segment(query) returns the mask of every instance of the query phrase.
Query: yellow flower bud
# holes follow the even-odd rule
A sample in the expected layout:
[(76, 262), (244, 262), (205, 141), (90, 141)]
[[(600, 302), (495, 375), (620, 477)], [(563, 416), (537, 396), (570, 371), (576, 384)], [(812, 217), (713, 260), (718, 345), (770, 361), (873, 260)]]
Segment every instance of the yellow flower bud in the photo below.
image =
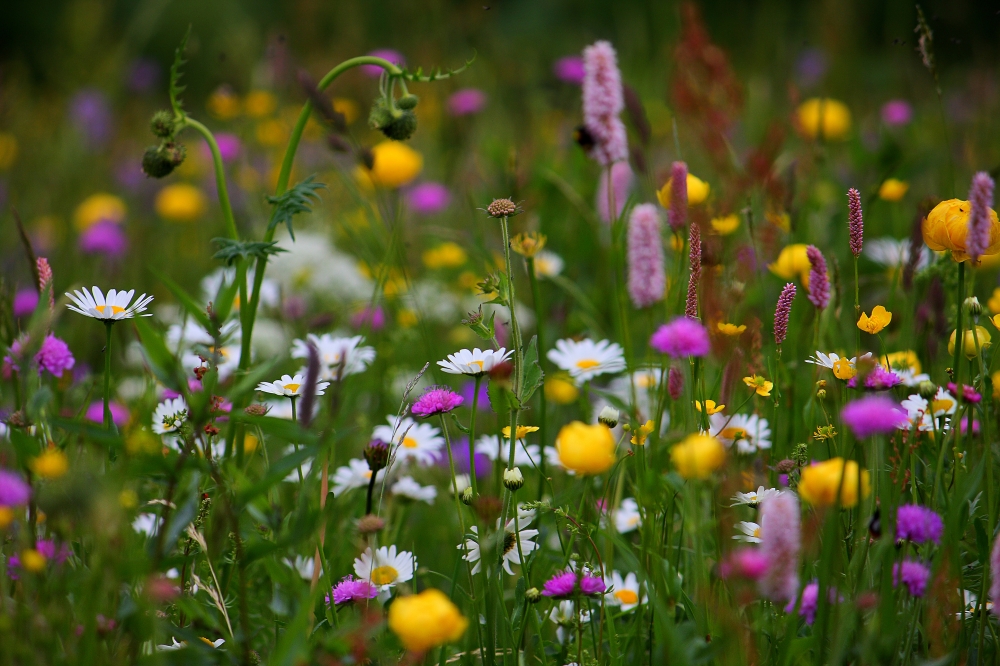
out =
[[(977, 357), (976, 342), (977, 336), (980, 350), (985, 350), (991, 345), (991, 337), (986, 328), (977, 325), (975, 328), (976, 332), (975, 338), (971, 329), (965, 329), (963, 337), (963, 352), (967, 359), (973, 359)], [(957, 331), (953, 331), (949, 339), (948, 350), (949, 355), (953, 356), (955, 352), (956, 337)]]

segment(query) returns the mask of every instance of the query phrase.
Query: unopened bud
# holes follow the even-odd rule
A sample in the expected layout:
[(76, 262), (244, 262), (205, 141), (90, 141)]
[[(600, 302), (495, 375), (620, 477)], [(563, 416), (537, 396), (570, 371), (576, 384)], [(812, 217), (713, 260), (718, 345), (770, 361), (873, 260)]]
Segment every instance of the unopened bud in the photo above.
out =
[(385, 521), (378, 516), (372, 514), (368, 514), (359, 518), (357, 526), (360, 534), (372, 534), (381, 531), (385, 525)]
[(982, 312), (982, 307), (977, 298), (978, 297), (972, 296), (965, 299), (964, 304), (966, 309), (973, 318), (978, 319)]
[(468, 487), (461, 492), (460, 499), (464, 505), (471, 505), (474, 498), (472, 488)]
[(524, 484), (524, 478), (518, 467), (505, 470), (503, 476), (503, 484), (509, 491), (514, 492), (520, 489)]
[(775, 468), (779, 473), (786, 474), (792, 471), (797, 467), (797, 463), (793, 460), (789, 459), (783, 459), (777, 463)]
[(619, 411), (609, 405), (602, 409), (598, 416), (598, 422), (610, 428), (616, 427), (618, 423), (620, 415)]
[(936, 384), (929, 380), (924, 380), (919, 383), (918, 388), (919, 395), (924, 398), (930, 400), (937, 394), (938, 388)]
[(150, 124), (152, 133), (160, 138), (171, 138), (174, 134), (175, 130), (174, 123), (174, 116), (170, 111), (162, 110), (156, 112), (152, 118)]
[(529, 603), (534, 604), (539, 603), (542, 599), (542, 593), (536, 587), (532, 587), (525, 591), (525, 600)]
[(383, 441), (379, 439), (373, 439), (365, 448), (363, 454), (365, 459), (368, 463), (369, 467), (373, 474), (386, 467), (389, 456), (389, 446)]
[(417, 106), (419, 99), (415, 94), (407, 94), (400, 97), (396, 102), (397, 107), (404, 110), (412, 110)]
[(816, 397), (821, 400), (824, 400), (827, 396), (827, 391), (824, 389), (819, 389), (816, 393)]

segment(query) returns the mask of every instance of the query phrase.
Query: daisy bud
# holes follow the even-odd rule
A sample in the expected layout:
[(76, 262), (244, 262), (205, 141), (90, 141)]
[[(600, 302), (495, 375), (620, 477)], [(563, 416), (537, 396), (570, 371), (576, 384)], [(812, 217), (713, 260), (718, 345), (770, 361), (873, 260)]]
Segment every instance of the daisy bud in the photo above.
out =
[(613, 428), (617, 426), (620, 416), (619, 410), (616, 409), (608, 405), (603, 408), (598, 416), (598, 422), (610, 428)]
[(525, 598), (528, 603), (536, 604), (542, 600), (542, 594), (540, 590), (536, 587), (532, 587), (525, 591)]
[(521, 488), (524, 484), (523, 476), (518, 467), (511, 469), (505, 469), (503, 477), (503, 484), (510, 492), (515, 492)]
[(787, 474), (794, 470), (797, 466), (797, 464), (794, 460), (788, 459), (783, 459), (777, 463), (776, 468), (775, 466), (776, 471), (782, 474)]
[(460, 498), (463, 504), (467, 505), (467, 506), (472, 504), (474, 498), (472, 488), (468, 486), (461, 494)]
[(928, 400), (932, 399), (937, 394), (938, 388), (936, 384), (929, 380), (922, 380), (918, 386), (918, 392), (920, 396)]
[(977, 321), (982, 312), (982, 307), (977, 298), (978, 297), (972, 296), (965, 299), (964, 305), (969, 314)]

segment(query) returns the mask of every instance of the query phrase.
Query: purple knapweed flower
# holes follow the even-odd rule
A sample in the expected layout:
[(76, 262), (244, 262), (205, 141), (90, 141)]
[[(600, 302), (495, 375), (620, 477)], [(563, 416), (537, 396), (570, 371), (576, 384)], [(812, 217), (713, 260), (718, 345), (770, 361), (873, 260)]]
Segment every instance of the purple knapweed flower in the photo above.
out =
[(464, 402), (463, 398), (449, 388), (438, 386), (427, 387), (423, 394), (416, 401), (411, 408), (411, 412), (418, 417), (428, 417), (450, 412)]
[(558, 573), (544, 583), (542, 595), (554, 598), (564, 598), (572, 596), (575, 592), (579, 583), (579, 591), (585, 595), (595, 595), (603, 593), (607, 587), (604, 582), (599, 576), (593, 576), (588, 573), (580, 575), (571, 570)]
[(826, 261), (819, 249), (811, 245), (807, 249), (807, 254), (811, 267), (809, 276), (808, 295), (809, 300), (820, 310), (826, 308), (830, 300), (830, 287)]
[(406, 191), (406, 200), (410, 209), (421, 215), (430, 215), (442, 212), (447, 208), (451, 200), (451, 195), (447, 187), (440, 183), (434, 182), (426, 182), (414, 186)]
[(8, 507), (24, 505), (30, 500), (31, 491), (30, 486), (23, 480), (21, 476), (8, 470), (0, 469), (0, 506)]
[(606, 591), (606, 585), (602, 578), (598, 576), (594, 576), (585, 573), (580, 578), (580, 588), (582, 593), (589, 596), (601, 594)]
[(799, 583), (798, 573), (801, 542), (799, 505), (796, 495), (789, 491), (782, 491), (763, 502), (760, 509), (761, 539), (760, 553), (767, 559), (767, 570), (758, 582), (758, 589), (763, 596), (776, 602), (786, 602), (794, 599), (798, 591)]
[(92, 225), (82, 232), (78, 239), (78, 246), (81, 252), (88, 254), (100, 254), (109, 257), (118, 257), (124, 254), (128, 247), (127, 237), (121, 226), (113, 222), (103, 221)]
[[(634, 174), (627, 161), (621, 161), (613, 164), (610, 169), (613, 200), (614, 219), (619, 218), (623, 211), (630, 192), (634, 184)], [(604, 169), (599, 177), (597, 192), (595, 196), (595, 207), (601, 220), (610, 223), (613, 219), (609, 212), (612, 208), (612, 202), (609, 198), (608, 181), (608, 170)]]
[(908, 124), (912, 119), (913, 112), (912, 107), (909, 103), (903, 100), (891, 100), (883, 105), (881, 109), (881, 116), (884, 123), (889, 126), (900, 126)]
[(971, 206), (966, 237), (966, 251), (973, 263), (977, 263), (985, 250), (990, 246), (991, 234), (991, 217), (990, 213), (994, 196), (994, 182), (987, 172), (978, 172), (973, 177), (969, 195), (969, 199)]
[[(367, 55), (384, 59), (398, 66), (404, 66), (406, 62), (405, 57), (397, 51), (390, 49), (378, 49), (367, 54)], [(373, 78), (379, 78), (384, 69), (377, 65), (363, 65), (359, 67), (366, 76)]]
[(39, 351), (35, 356), (35, 360), (39, 367), (39, 372), (44, 370), (57, 377), (61, 377), (66, 371), (72, 369), (75, 363), (75, 359), (67, 344), (62, 340), (50, 333), (43, 342)]
[(851, 251), (855, 258), (860, 257), (862, 252), (863, 240), (863, 221), (860, 194), (856, 188), (850, 188), (848, 192), (849, 218), (849, 244)]
[(900, 505), (897, 510), (896, 539), (909, 541), (919, 544), (931, 541), (939, 544), (944, 528), (941, 516), (931, 509), (915, 504)]
[(465, 88), (454, 92), (448, 99), (447, 104), (449, 112), (454, 116), (461, 116), (477, 114), (485, 108), (487, 100), (487, 96), (483, 91), (473, 88)]
[(675, 160), (671, 167), (670, 190), (670, 205), (668, 211), (668, 224), (675, 233), (685, 226), (688, 206), (687, 177), (687, 166), (685, 162)]
[(904, 560), (902, 563), (894, 564), (892, 569), (893, 583), (896, 587), (901, 583), (905, 585), (912, 596), (917, 597), (923, 596), (926, 590), (927, 583), (930, 577), (930, 569), (920, 562), (913, 560)]
[(778, 299), (775, 312), (774, 321), (774, 335), (776, 344), (779, 348), (783, 343), (787, 335), (788, 326), (792, 302), (796, 294), (796, 286), (792, 283), (786, 283)]
[[(864, 388), (876, 391), (887, 390), (902, 383), (902, 379), (894, 372), (886, 369), (881, 365), (875, 365), (873, 369), (864, 377), (863, 384)], [(851, 388), (857, 388), (859, 375), (856, 375), (848, 381), (847, 386)]]
[(616, 52), (608, 41), (599, 41), (585, 49), (583, 54), (585, 74), (583, 85), (583, 109), (584, 125), (595, 142), (590, 154), (599, 163), (605, 166), (628, 159), (627, 132), (619, 116), (624, 107), (623, 91), (620, 72), (618, 68)]
[[(338, 605), (353, 602), (367, 601), (378, 596), (378, 589), (366, 580), (355, 580), (352, 575), (348, 575), (332, 588), (332, 592), (333, 604)], [(330, 596), (326, 596), (327, 603), (330, 603)]]
[[(124, 426), (128, 421), (130, 414), (128, 409), (120, 403), (112, 401), (109, 405), (114, 425), (120, 428)], [(99, 424), (103, 423), (103, 401), (94, 401), (87, 407), (86, 416), (87, 420)]]
[(686, 317), (678, 317), (668, 323), (660, 326), (650, 339), (650, 346), (655, 350), (661, 353), (667, 354), (675, 358), (698, 357), (706, 356), (710, 350), (710, 342), (708, 332), (700, 322)]
[(575, 56), (566, 56), (559, 59), (553, 64), (553, 73), (559, 80), (576, 85), (582, 85), (586, 75), (583, 57)]
[(848, 403), (841, 412), (842, 421), (850, 428), (857, 439), (863, 439), (875, 434), (889, 434), (896, 430), (898, 426), (909, 422), (906, 410), (902, 408), (892, 399), (882, 396), (869, 396)]
[(657, 207), (648, 203), (639, 205), (634, 208), (630, 217), (627, 234), (628, 279), (627, 284), (630, 297), (636, 309), (647, 307), (663, 299), (666, 284), (665, 261), (661, 235), (661, 222)]
[(32, 314), (37, 306), (39, 299), (39, 294), (34, 288), (25, 288), (17, 291), (13, 300), (13, 313), (14, 317), (23, 317)]

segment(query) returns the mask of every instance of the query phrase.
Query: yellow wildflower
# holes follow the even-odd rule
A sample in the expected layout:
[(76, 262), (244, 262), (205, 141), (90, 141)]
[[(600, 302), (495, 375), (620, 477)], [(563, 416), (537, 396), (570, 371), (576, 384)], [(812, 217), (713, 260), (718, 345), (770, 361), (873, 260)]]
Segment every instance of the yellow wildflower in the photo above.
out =
[(130, 489), (124, 489), (119, 494), (119, 503), (121, 507), (128, 510), (133, 509), (138, 506), (138, 497), (135, 491)]
[(739, 336), (747, 329), (746, 325), (740, 325), (724, 322), (719, 322), (717, 325), (718, 330), (723, 334), (727, 336)]
[[(928, 215), (923, 224), (922, 230), (925, 243), (932, 250), (937, 251), (950, 250), (954, 261), (962, 262), (969, 258), (966, 252), (966, 237), (971, 206), (970, 202), (957, 199), (952, 199), (940, 202)], [(989, 246), (984, 250), (983, 255), (994, 255), (1000, 252), (1000, 221), (995, 211), (990, 208)]]
[(464, 249), (456, 243), (452, 242), (446, 242), (434, 248), (426, 250), (422, 254), (422, 260), (425, 266), (432, 270), (446, 268), (454, 268), (459, 267), (465, 264), (468, 258)]
[(900, 201), (905, 195), (909, 187), (908, 183), (895, 178), (889, 178), (881, 184), (878, 194), (881, 199), (886, 201), (895, 202)]
[(673, 446), (670, 451), (672, 463), (682, 477), (686, 479), (703, 479), (707, 478), (722, 465), (725, 459), (725, 449), (719, 440), (712, 436), (701, 434), (692, 434), (681, 442)]
[(14, 521), (15, 517), (13, 509), (8, 506), (0, 506), (0, 529), (5, 529)]
[(777, 211), (769, 210), (765, 212), (765, 219), (774, 226), (786, 233), (789, 233), (791, 229), (791, 222), (790, 215), (784, 211)]
[(742, 379), (747, 386), (755, 391), (757, 395), (764, 397), (769, 397), (773, 388), (773, 383), (758, 375), (751, 375)]
[(858, 328), (863, 331), (873, 334), (881, 332), (891, 321), (892, 317), (892, 313), (887, 311), (883, 306), (877, 305), (872, 311), (871, 317), (863, 312), (857, 323)]
[(423, 159), (422, 155), (405, 144), (397, 141), (385, 141), (371, 148), (373, 160), (373, 168), (367, 172), (373, 184), (388, 188), (397, 188), (409, 183), (419, 175), (423, 166)]
[[(858, 501), (859, 466), (856, 461), (846, 461), (838, 457), (803, 468), (798, 488), (800, 496), (807, 502), (815, 506), (830, 506), (836, 504), (839, 495), (841, 507), (854, 507)], [(870, 493), (870, 476), (868, 470), (860, 470), (861, 496), (866, 498)]]
[(849, 359), (845, 358), (841, 358), (834, 362), (832, 370), (836, 378), (847, 381), (854, 377), (857, 373), (855, 365), (851, 363)]
[(248, 116), (255, 118), (261, 118), (273, 114), (277, 106), (277, 100), (271, 92), (262, 90), (255, 90), (248, 93), (244, 100), (244, 109)]
[(719, 235), (729, 235), (735, 232), (739, 227), (741, 220), (737, 214), (729, 214), (731, 215), (713, 218), (710, 222), (713, 232)]
[(847, 138), (851, 125), (851, 115), (849, 109), (842, 102), (828, 98), (812, 98), (802, 103), (798, 108), (796, 113), (798, 129), (802, 135), (809, 139), (842, 140)]
[(239, 99), (229, 87), (225, 86), (221, 86), (212, 93), (208, 100), (206, 105), (210, 115), (220, 120), (228, 120), (237, 117), (241, 110), (241, 105)]
[[(707, 199), (710, 192), (710, 184), (689, 173), (687, 175), (687, 186), (688, 206), (698, 205)], [(670, 204), (671, 188), (671, 183), (672, 179), (668, 179), (661, 189), (657, 193), (657, 197), (660, 204), (665, 208), (669, 208)]]
[(525, 257), (533, 257), (545, 247), (547, 239), (545, 235), (535, 231), (518, 234), (511, 239), (510, 246), (513, 251)]
[(458, 641), (463, 635), (468, 625), (468, 621), (461, 613), (456, 605), (440, 590), (430, 588), (414, 595), (397, 597), (390, 607), (388, 614), (388, 626), (406, 648), (412, 652), (420, 653), (449, 642)]
[(74, 214), (74, 225), (78, 230), (82, 231), (99, 222), (109, 222), (120, 223), (124, 221), (126, 214), (126, 206), (122, 199), (109, 193), (99, 192), (88, 197), (76, 207)]
[(915, 375), (921, 373), (922, 367), (916, 353), (912, 350), (903, 350), (905, 351), (894, 352), (883, 356), (880, 360), (883, 365), (887, 369), (891, 369), (909, 370)]
[(557, 404), (570, 404), (576, 401), (579, 395), (579, 389), (572, 380), (564, 376), (556, 375), (545, 380), (544, 387), (545, 396), (547, 400)]
[(33, 549), (25, 549), (20, 554), (20, 560), (21, 568), (28, 572), (37, 573), (44, 570), (47, 560), (45, 556), (38, 551)]
[(808, 277), (811, 267), (807, 254), (807, 244), (793, 244), (784, 247), (775, 261), (768, 266), (769, 270), (780, 278), (787, 280), (799, 277), (804, 286), (808, 284)]
[(610, 429), (603, 424), (589, 425), (577, 420), (562, 427), (556, 440), (555, 446), (561, 463), (566, 468), (582, 474), (599, 474), (606, 471), (614, 464), (616, 443)]
[(49, 448), (40, 455), (29, 462), (29, 466), (34, 473), (38, 476), (45, 479), (56, 479), (64, 475), (68, 470), (68, 457), (61, 451), (54, 448)]
[(655, 428), (655, 423), (651, 420), (647, 420), (645, 423), (632, 432), (634, 433), (630, 440), (632, 445), (644, 445), (648, 435), (652, 433)]
[(197, 221), (207, 212), (207, 199), (198, 187), (185, 183), (175, 183), (163, 188), (157, 195), (155, 201), (155, 210), (160, 216), (169, 221), (181, 223), (187, 223)]
[[(717, 405), (715, 401), (711, 400), (705, 400), (705, 410), (708, 415), (711, 415), (722, 411), (725, 407), (725, 405)], [(703, 411), (701, 402), (696, 400), (695, 403), (695, 407), (697, 411), (701, 412)]]
[[(967, 359), (971, 360), (977, 357), (976, 341), (977, 337), (980, 350), (985, 351), (991, 344), (991, 337), (986, 328), (977, 325), (975, 328), (977, 336), (974, 336), (972, 329), (965, 329), (963, 339), (963, 352)], [(949, 355), (953, 356), (955, 351), (956, 337), (957, 331), (953, 331), (949, 339), (948, 350)]]
[[(534, 426), (518, 425), (516, 433), (516, 440), (522, 440), (529, 434), (537, 431), (540, 429)], [(502, 430), (503, 435), (508, 441), (510, 437), (510, 426), (505, 426)]]
[(353, 100), (345, 98), (333, 98), (332, 104), (335, 111), (343, 115), (347, 125), (351, 125), (359, 117), (360, 113), (358, 104)]

